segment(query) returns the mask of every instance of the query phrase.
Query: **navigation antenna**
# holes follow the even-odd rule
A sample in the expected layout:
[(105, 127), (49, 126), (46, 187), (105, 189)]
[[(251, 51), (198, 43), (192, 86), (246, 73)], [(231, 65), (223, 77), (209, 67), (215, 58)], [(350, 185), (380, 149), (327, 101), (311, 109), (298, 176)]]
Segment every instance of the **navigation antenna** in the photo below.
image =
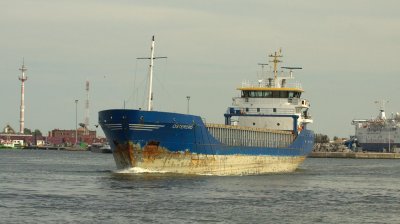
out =
[(273, 58), (274, 59), (271, 61), (269, 61), (274, 63), (274, 81), (276, 81), (277, 77), (277, 65), (279, 62), (283, 62), (277, 58), (283, 57), (283, 55), (281, 55), (281, 49), (279, 49), (279, 52), (276, 52), (275, 50), (274, 54), (271, 54), (268, 56)]
[(152, 37), (151, 52), (151, 56), (148, 58), (149, 57), (137, 58), (138, 59), (150, 59), (149, 70), (149, 76), (148, 95), (148, 103), (147, 110), (150, 111), (152, 110), (153, 92), (152, 91), (153, 73), (153, 69), (154, 59), (168, 58), (166, 57), (154, 57), (154, 53), (155, 41), (154, 34)]
[(264, 74), (264, 66), (269, 64), (265, 63), (258, 63), (258, 65), (261, 65), (262, 72), (261, 70), (262, 73), (261, 74), (262, 77)]

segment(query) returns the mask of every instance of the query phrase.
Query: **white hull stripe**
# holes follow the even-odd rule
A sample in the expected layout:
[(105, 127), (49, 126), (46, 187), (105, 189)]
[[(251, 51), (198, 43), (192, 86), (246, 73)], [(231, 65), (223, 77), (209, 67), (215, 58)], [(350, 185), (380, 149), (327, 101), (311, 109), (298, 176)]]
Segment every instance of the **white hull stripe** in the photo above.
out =
[(165, 125), (158, 125), (142, 124), (129, 124), (129, 128), (130, 130), (141, 131), (150, 131), (158, 129), (162, 127), (165, 127)]
[(122, 124), (105, 124), (105, 126), (110, 127), (122, 127)]
[(134, 128), (130, 128), (130, 130), (141, 131), (152, 131), (155, 129), (148, 129)]
[[(159, 125), (141, 124), (129, 124), (129, 130), (142, 131), (150, 131), (155, 130), (161, 128), (166, 126), (164, 125)], [(122, 124), (105, 124), (106, 127), (111, 130), (122, 130)]]
[(122, 124), (105, 124), (105, 126), (109, 129), (113, 131), (120, 130), (122, 130)]
[(165, 125), (157, 125), (143, 124), (129, 124), (130, 127), (151, 127), (156, 128), (165, 127)]

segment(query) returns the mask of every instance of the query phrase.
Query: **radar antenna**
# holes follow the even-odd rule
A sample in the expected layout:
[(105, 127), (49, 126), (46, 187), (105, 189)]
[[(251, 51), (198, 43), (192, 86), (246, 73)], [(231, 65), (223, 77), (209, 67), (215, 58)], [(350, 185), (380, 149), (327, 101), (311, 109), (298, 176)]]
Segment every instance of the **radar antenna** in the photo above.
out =
[(387, 100), (378, 100), (374, 102), (377, 104), (379, 104), (380, 109), (381, 113), (383, 111), (385, 111), (385, 104), (390, 102)]
[(302, 69), (302, 67), (295, 67), (285, 66), (280, 68), (284, 69), (288, 69), (290, 73), (290, 77), (292, 78), (293, 76), (292, 77), (293, 71), (294, 70)]

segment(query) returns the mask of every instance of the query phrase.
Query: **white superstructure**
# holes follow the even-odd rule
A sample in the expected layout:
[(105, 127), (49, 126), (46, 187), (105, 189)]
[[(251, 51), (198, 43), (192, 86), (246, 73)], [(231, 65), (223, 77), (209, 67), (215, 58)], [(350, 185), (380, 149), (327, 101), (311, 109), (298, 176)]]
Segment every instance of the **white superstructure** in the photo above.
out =
[(393, 114), (387, 119), (384, 106), (387, 101), (380, 100), (382, 101), (376, 101), (376, 103), (380, 103), (380, 107), (379, 114), (376, 118), (372, 119), (356, 119), (351, 122), (355, 127), (355, 140), (362, 149), (368, 151), (393, 151), (394, 148), (398, 148), (400, 145), (400, 113)]
[(312, 119), (308, 112), (310, 105), (309, 101), (300, 97), (304, 91), (300, 83), (294, 81), (293, 70), (302, 68), (296, 67), (281, 67), (289, 72), (278, 71), (278, 64), (282, 56), (280, 51), (268, 56), (273, 59), (269, 62), (273, 62), (273, 69), (270, 73), (262, 74), (261, 78), (255, 82), (244, 81), (239, 89), (241, 93), (240, 97), (233, 98), (233, 107), (229, 108), (227, 114), (229, 118), (226, 123), (236, 125), (248, 127), (263, 128), (278, 130), (301, 130), (307, 123), (312, 123)]

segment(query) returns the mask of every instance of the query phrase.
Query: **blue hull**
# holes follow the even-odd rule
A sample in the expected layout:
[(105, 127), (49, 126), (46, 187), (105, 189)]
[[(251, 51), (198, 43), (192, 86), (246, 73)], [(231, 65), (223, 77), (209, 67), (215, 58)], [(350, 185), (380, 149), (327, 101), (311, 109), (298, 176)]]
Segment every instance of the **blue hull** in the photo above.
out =
[[(362, 148), (363, 151), (379, 152), (383, 152), (385, 151), (387, 152), (389, 148), (389, 144), (387, 143), (359, 143)], [(400, 147), (400, 143), (391, 143), (390, 146), (391, 149)]]
[[(118, 168), (127, 168), (134, 167), (138, 164), (142, 164), (143, 160), (143, 152), (147, 152), (146, 156), (153, 156), (158, 149), (162, 149), (171, 153), (180, 153), (196, 155), (231, 156), (235, 155), (246, 156), (256, 156), (286, 157), (301, 158), (304, 160), (305, 156), (311, 152), (314, 142), (314, 132), (304, 129), (294, 140), (288, 147), (280, 148), (259, 147), (237, 146), (232, 146), (221, 143), (210, 134), (202, 120), (199, 116), (165, 112), (133, 110), (114, 109), (116, 110), (105, 110), (99, 112), (99, 122), (111, 146)], [(160, 154), (156, 154), (156, 159), (161, 159)]]

